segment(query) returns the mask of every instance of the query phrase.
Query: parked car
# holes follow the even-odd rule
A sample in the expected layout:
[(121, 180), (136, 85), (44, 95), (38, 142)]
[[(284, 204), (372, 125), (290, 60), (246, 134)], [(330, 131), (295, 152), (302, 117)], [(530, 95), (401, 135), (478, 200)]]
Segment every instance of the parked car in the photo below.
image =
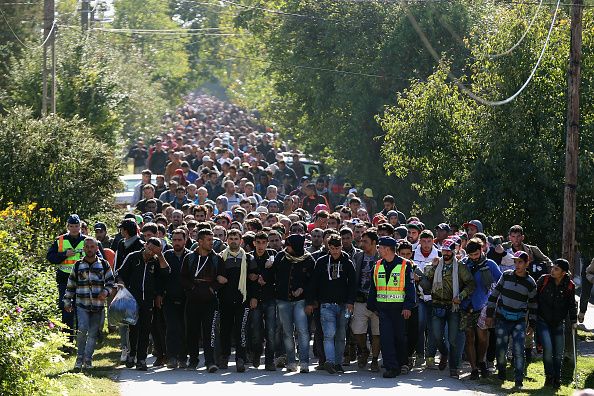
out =
[[(304, 154), (300, 154), (300, 162), (304, 165), (305, 175), (312, 176), (316, 177), (324, 174), (324, 167), (322, 163), (309, 157)], [(292, 167), (293, 161), (293, 157), (294, 153), (290, 152), (282, 152), (278, 154), (283, 156), (286, 164), (290, 167)]]
[[(120, 176), (120, 180), (124, 185), (123, 189), (115, 194), (115, 200), (116, 206), (121, 207), (127, 207), (131, 206), (132, 202), (132, 198), (134, 193), (134, 188), (137, 184), (141, 182), (142, 178), (142, 174), (129, 174), (127, 175)], [(156, 177), (157, 176), (153, 175), (151, 181), (154, 184), (156, 184)]]

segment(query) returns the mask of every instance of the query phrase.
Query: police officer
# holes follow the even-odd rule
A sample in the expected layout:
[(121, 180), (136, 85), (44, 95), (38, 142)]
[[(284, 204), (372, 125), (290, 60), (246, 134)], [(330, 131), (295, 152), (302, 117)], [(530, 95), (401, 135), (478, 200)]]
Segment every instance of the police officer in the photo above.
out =
[(375, 264), (367, 305), (368, 309), (379, 314), (380, 341), (384, 365), (386, 369), (383, 375), (384, 378), (393, 378), (401, 373), (408, 373), (407, 360), (407, 348), (405, 326), (405, 320), (411, 316), (411, 310), (415, 303), (415, 290), (412, 275), (412, 263), (396, 255), (396, 240), (391, 237), (380, 237), (378, 243), (378, 249), (381, 259)]
[(75, 263), (84, 257), (83, 251), (85, 236), (81, 234), (81, 220), (77, 214), (71, 214), (67, 220), (67, 233), (59, 236), (49, 249), (46, 257), (49, 262), (57, 266), (56, 275), (56, 281), (58, 286), (59, 296), (59, 306), (62, 316), (62, 321), (68, 328), (67, 332), (72, 336), (74, 327), (74, 312), (67, 312), (64, 308), (64, 303), (63, 301), (69, 275)]

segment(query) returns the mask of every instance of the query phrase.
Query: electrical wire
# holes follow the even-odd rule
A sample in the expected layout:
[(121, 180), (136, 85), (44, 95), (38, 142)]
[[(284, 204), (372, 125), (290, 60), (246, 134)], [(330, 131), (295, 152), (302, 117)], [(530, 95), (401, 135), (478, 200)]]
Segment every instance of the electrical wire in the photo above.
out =
[(56, 20), (54, 20), (50, 29), (47, 36), (41, 44), (37, 46), (30, 46), (26, 44), (21, 40), (13, 29), (8, 20), (6, 17), (5, 13), (0, 8), (0, 13), (2, 16), (9, 29), (12, 33), (16, 40), (24, 47), (28, 49), (32, 50), (43, 47), (47, 42), (50, 38), (54, 32), (54, 30), (57, 25)]
[[(505, 99), (496, 101), (492, 101), (484, 98), (476, 94), (469, 89), (456, 77), (448, 70), (448, 76), (458, 87), (464, 93), (479, 103), (490, 106), (498, 106), (507, 104), (514, 100), (528, 85), (534, 76), (543, 58), (547, 48), (560, 6), (560, 0), (558, 0), (549, 30), (544, 44), (538, 59), (529, 76), (522, 86), (512, 95)], [(410, 22), (428, 51), (437, 62), (440, 62), (440, 58), (436, 51), (431, 44), (407, 6), (404, 0), (400, 0)]]
[(140, 35), (155, 35), (174, 36), (178, 37), (199, 36), (247, 36), (252, 35), (247, 33), (216, 33), (196, 32), (178, 31), (180, 32), (170, 31), (160, 31), (156, 30), (152, 31), (137, 31), (125, 29), (115, 29), (95, 28), (90, 29), (90, 31), (99, 31), (107, 33), (125, 34)]

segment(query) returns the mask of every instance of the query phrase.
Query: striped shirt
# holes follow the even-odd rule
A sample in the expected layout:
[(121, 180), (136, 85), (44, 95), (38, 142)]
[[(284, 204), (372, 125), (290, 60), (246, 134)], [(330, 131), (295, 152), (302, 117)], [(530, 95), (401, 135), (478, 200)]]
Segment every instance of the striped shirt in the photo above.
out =
[(103, 309), (105, 305), (105, 300), (99, 300), (98, 296), (105, 290), (108, 294), (112, 291), (115, 281), (113, 273), (107, 261), (100, 258), (96, 258), (95, 262), (91, 264), (84, 259), (78, 261), (74, 266), (69, 276), (65, 294), (63, 299), (65, 307), (71, 306), (74, 299), (76, 306), (86, 310), (95, 312)]
[(494, 317), (496, 309), (500, 314), (502, 310), (514, 313), (529, 313), (529, 320), (533, 322), (536, 318), (536, 313), (537, 305), (535, 296), (537, 292), (536, 283), (528, 273), (525, 277), (517, 276), (514, 270), (508, 270), (503, 273), (489, 297), (487, 305), (487, 317)]

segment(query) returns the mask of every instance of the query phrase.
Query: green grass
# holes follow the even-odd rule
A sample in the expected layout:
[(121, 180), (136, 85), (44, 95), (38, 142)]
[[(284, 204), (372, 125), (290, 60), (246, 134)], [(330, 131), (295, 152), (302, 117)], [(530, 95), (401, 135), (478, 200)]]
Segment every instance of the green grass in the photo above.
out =
[[(572, 395), (575, 389), (573, 382), (573, 371), (569, 369), (562, 372), (561, 388), (556, 391), (548, 387), (544, 387), (545, 376), (543, 364), (541, 360), (537, 360), (528, 366), (527, 374), (523, 380), (524, 389), (520, 391), (514, 388), (513, 373), (513, 369), (508, 366), (507, 375), (507, 379), (513, 379), (502, 384), (497, 378), (495, 374), (487, 379), (480, 379), (481, 383), (488, 384), (493, 388), (493, 392), (498, 394), (521, 395)], [(594, 388), (594, 357), (578, 357), (577, 365), (578, 367), (578, 389), (590, 388)]]
[(93, 368), (76, 374), (73, 370), (75, 362), (75, 355), (68, 355), (63, 360), (56, 362), (47, 374), (51, 378), (56, 379), (63, 390), (59, 393), (63, 396), (78, 396), (103, 395), (116, 396), (120, 394), (115, 369), (120, 354), (119, 343), (119, 336), (116, 332), (107, 336), (102, 344), (98, 345), (95, 351), (93, 361)]

